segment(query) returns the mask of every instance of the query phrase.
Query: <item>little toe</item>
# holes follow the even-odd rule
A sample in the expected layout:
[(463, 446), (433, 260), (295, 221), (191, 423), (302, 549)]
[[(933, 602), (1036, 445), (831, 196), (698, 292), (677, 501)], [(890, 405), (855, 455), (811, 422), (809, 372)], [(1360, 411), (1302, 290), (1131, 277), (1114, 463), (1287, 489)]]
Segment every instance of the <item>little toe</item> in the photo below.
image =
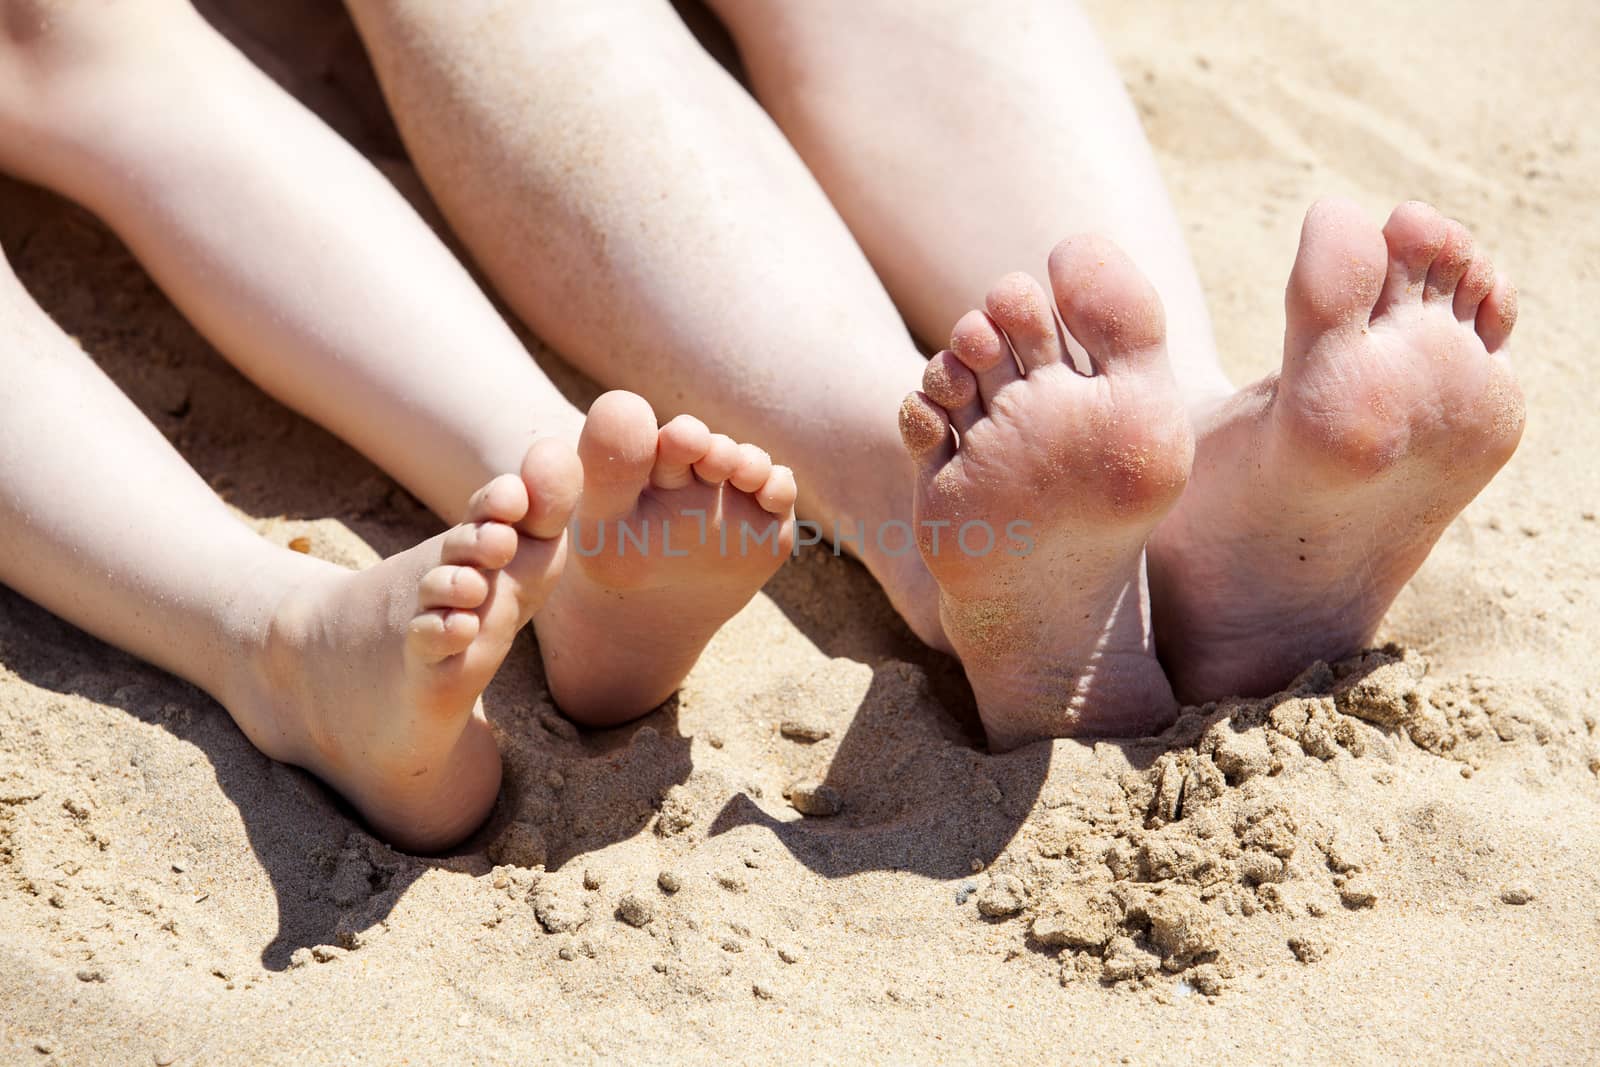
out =
[(1474, 323), (1481, 303), (1493, 289), (1496, 279), (1496, 273), (1493, 263), (1487, 256), (1480, 253), (1475, 255), (1459, 284), (1454, 295), (1453, 306), (1455, 317), (1463, 323)]
[(740, 445), (725, 434), (712, 434), (710, 443), (704, 456), (692, 466), (696, 474), (703, 482), (712, 485), (719, 485), (729, 478), (741, 460)]
[(1449, 233), (1447, 221), (1433, 206), (1417, 201), (1410, 201), (1397, 207), (1386, 222), (1383, 232), (1388, 254), (1388, 265), (1383, 288), (1374, 314), (1381, 314), (1390, 308), (1405, 303), (1414, 303), (1422, 297), (1430, 268), (1445, 245)]
[(762, 487), (771, 473), (772, 463), (769, 454), (755, 445), (746, 443), (739, 446), (739, 459), (729, 478), (730, 483), (741, 492), (754, 493)]
[(766, 481), (755, 493), (756, 502), (768, 513), (782, 517), (787, 515), (793, 510), (797, 497), (797, 484), (791, 468), (780, 465), (773, 465)]
[(413, 648), (425, 658), (436, 660), (454, 656), (468, 649), (479, 633), (481, 621), (475, 612), (449, 609), (435, 609), (422, 612), (413, 618), (408, 629), (408, 638)]
[(580, 513), (589, 518), (612, 518), (630, 513), (647, 484), (656, 461), (659, 433), (653, 410), (640, 396), (624, 391), (613, 391), (602, 395), (591, 405), (578, 445), (578, 455), (582, 465), (583, 477)]
[(1062, 362), (1064, 352), (1051, 303), (1039, 283), (1026, 273), (1015, 272), (1000, 279), (987, 294), (985, 305), (988, 315), (1009, 341), (1024, 374), (1045, 365)]
[(1066, 239), (1057, 245), (1049, 256), (1049, 274), (1056, 301), (1067, 330), (1084, 347), (1097, 372), (1105, 373), (1116, 367), (1141, 365), (1162, 356), (1165, 338), (1164, 308), (1152, 285), (1118, 246), (1102, 236), (1086, 235)]
[(427, 610), (446, 608), (451, 609), (472, 610), (482, 605), (489, 593), (488, 581), (483, 574), (474, 568), (456, 565), (441, 565), (428, 571), (419, 583), (418, 600), (420, 608)]
[(1465, 226), (1454, 220), (1446, 220), (1446, 241), (1429, 269), (1424, 288), (1424, 303), (1453, 304), (1457, 288), (1473, 262), (1475, 255), (1475, 242)]
[(526, 515), (515, 525), (530, 537), (543, 540), (556, 538), (565, 530), (582, 495), (585, 483), (585, 470), (578, 455), (567, 442), (553, 438), (545, 438), (535, 442), (525, 454), (520, 473), (527, 495)]
[(954, 454), (954, 445), (947, 413), (923, 392), (913, 392), (905, 398), (899, 412), (899, 427), (906, 449), (914, 460), (928, 468), (942, 467)]
[(958, 434), (964, 434), (983, 414), (976, 377), (954, 354), (947, 350), (939, 353), (929, 360), (923, 375), (922, 390), (933, 402), (944, 409)]
[(695, 417), (686, 414), (675, 417), (660, 430), (656, 462), (651, 474), (651, 484), (662, 489), (676, 489), (688, 486), (695, 480), (694, 464), (704, 457), (711, 444), (712, 434), (705, 424)]
[(508, 564), (516, 553), (518, 545), (518, 533), (512, 526), (497, 522), (462, 523), (448, 531), (441, 547), (441, 563), (498, 570)]
[(1498, 275), (1491, 291), (1479, 306), (1475, 320), (1476, 330), (1489, 353), (1497, 352), (1505, 345), (1515, 325), (1518, 311), (1518, 292), (1507, 276)]
[(1331, 197), (1312, 204), (1303, 223), (1299, 246), (1286, 291), (1286, 353), (1304, 354), (1325, 332), (1366, 329), (1384, 282), (1388, 252), (1382, 235), (1354, 202)]
[(986, 407), (1002, 387), (1020, 379), (1021, 375), (1007, 339), (983, 311), (970, 311), (958, 321), (952, 333), (949, 349), (975, 376), (982, 401)]

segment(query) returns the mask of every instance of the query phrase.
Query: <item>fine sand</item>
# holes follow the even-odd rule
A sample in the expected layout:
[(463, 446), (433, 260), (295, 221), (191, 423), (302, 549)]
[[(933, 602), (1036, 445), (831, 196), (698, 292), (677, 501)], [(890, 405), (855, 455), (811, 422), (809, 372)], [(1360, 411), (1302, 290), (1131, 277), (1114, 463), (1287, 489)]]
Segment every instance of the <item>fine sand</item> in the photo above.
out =
[[(485, 700), (506, 757), (506, 787), (491, 825), (451, 858), (420, 859), (390, 851), (308, 776), (262, 758), (212, 701), (0, 590), (0, 1063), (526, 1062), (547, 1057), (681, 1063), (718, 1059), (797, 1062), (1440, 1060), (1592, 1063), (1600, 1037), (1600, 798), (1597, 425), (1593, 412), (1596, 278), (1600, 9), (1591, 4), (1392, 3), (1114, 4), (1091, 5), (1139, 104), (1191, 238), (1231, 371), (1243, 381), (1276, 363), (1283, 287), (1303, 208), (1319, 194), (1350, 194), (1379, 218), (1400, 198), (1426, 198), (1467, 223), (1522, 286), (1515, 360), (1528, 397), (1529, 431), (1514, 461), (1450, 531), (1388, 621), (1389, 648), (1311, 671), (1280, 697), (1190, 710), (1166, 736), (1123, 743), (1037, 745), (1004, 757), (985, 755), (960, 673), (912, 640), (861, 568), (814, 549), (792, 564), (717, 638), (676, 703), (622, 730), (582, 735), (552, 709), (526, 636)], [(418, 505), (350, 450), (258, 394), (199, 340), (104, 227), (50, 195), (0, 182), (0, 242), (36, 296), (263, 536), (358, 566), (437, 529)], [(294, 0), (226, 27), (254, 56), (414, 193), (417, 188), (347, 23), (328, 0)], [(590, 387), (540, 353), (580, 401)]]

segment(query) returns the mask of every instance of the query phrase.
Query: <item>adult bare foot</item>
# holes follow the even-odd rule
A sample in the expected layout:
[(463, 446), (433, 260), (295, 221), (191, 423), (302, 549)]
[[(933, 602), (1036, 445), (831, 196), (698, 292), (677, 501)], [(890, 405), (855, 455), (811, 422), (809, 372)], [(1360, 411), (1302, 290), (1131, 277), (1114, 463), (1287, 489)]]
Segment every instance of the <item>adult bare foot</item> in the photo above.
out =
[(648, 713), (676, 690), (714, 633), (748, 602), (791, 553), (795, 536), (793, 475), (758, 448), (709, 431), (698, 419), (681, 415), (660, 429), (650, 405), (635, 394), (618, 391), (600, 396), (590, 408), (578, 446), (584, 477), (568, 566), (535, 623), (552, 697), (567, 714), (589, 726), (610, 726)]
[(902, 434), (920, 473), (915, 512), (918, 546), (939, 586), (942, 625), (971, 682), (991, 746), (1004, 750), (1047, 736), (1143, 733), (1171, 721), (1177, 706), (1154, 652), (1143, 568), (1143, 542), (1185, 486), (1193, 442), (1166, 357), (1163, 313), (1155, 292), (1122, 252), (1103, 238), (1076, 238), (1058, 244), (1048, 262), (1055, 303), (1070, 334), (1088, 351), (1095, 374), (1078, 374), (1064, 349), (1049, 298), (1030, 276), (1011, 274), (993, 288), (983, 312), (972, 311), (956, 325), (949, 349), (929, 361), (922, 392), (909, 395), (901, 411)]
[(1511, 456), (1523, 432), (1524, 402), (1502, 350), (1516, 318), (1515, 289), (1475, 247), (1467, 229), (1420, 202), (1398, 207), (1381, 232), (1350, 202), (1322, 200), (1308, 212), (1286, 296), (1287, 325), (1282, 370), (1240, 392), (1202, 420), (1194, 474), (1185, 495), (1150, 541), (1150, 575), (1160, 652), (1181, 697), (1197, 701), (1234, 694), (1263, 695), (1286, 683), (1309, 662), (1351, 654), (1370, 641), (1387, 608), (1447, 526)]
[(272, 618), (256, 690), (229, 704), (250, 739), (270, 757), (308, 768), (350, 800), (382, 837), (404, 848), (428, 852), (452, 845), (476, 828), (495, 803), (501, 776), (499, 755), (479, 699), (521, 629), (540, 606), (555, 582), (567, 551), (565, 527), (581, 484), (581, 472), (569, 446), (549, 440), (531, 448), (521, 474), (497, 477), (474, 496), (464, 523), (358, 574), (330, 565), (287, 596)]

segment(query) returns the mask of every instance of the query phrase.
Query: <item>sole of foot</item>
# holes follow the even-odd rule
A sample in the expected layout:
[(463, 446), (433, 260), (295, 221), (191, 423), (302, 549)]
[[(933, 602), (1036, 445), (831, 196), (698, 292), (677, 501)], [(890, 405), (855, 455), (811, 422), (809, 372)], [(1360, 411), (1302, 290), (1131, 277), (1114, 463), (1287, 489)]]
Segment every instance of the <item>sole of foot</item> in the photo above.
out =
[(1420, 202), (1399, 206), (1381, 230), (1350, 202), (1327, 200), (1310, 208), (1286, 294), (1287, 325), (1281, 371), (1237, 393), (1199, 420), (1198, 453), (1190, 486), (1150, 543), (1150, 576), (1161, 654), (1180, 696), (1189, 701), (1270, 694), (1314, 660), (1342, 658), (1369, 643), (1391, 602), (1450, 523), (1510, 458), (1522, 434), (1525, 406), (1504, 350), (1516, 318), (1516, 291), (1478, 249), (1467, 229)]
[(795, 536), (793, 475), (758, 448), (712, 432), (696, 418), (682, 415), (660, 427), (649, 404), (633, 393), (605, 393), (590, 408), (578, 446), (585, 484), (576, 511), (568, 566), (535, 623), (552, 698), (565, 713), (585, 726), (608, 727), (649, 713), (675, 692), (717, 630), (747, 604), (792, 552)]
[(567, 552), (566, 525), (581, 486), (581, 472), (571, 446), (550, 440), (531, 447), (520, 475), (502, 475), (473, 495), (464, 523), (366, 570), (354, 574), (332, 565), (288, 594), (272, 616), (257, 695), (236, 717), (266, 754), (310, 770), (353, 804), (381, 837), (405, 849), (433, 852), (459, 842), (481, 823), (495, 803), (502, 773), (499, 754), (480, 699), (521, 629), (544, 603), (562, 568)]
[[(992, 288), (983, 311), (971, 311), (954, 328), (949, 350), (929, 361), (921, 392), (908, 396), (901, 410), (902, 436), (918, 470), (914, 523), (919, 548), (939, 587), (942, 626), (971, 683), (991, 747), (1003, 751), (1044, 737), (1139, 734), (1171, 722), (1177, 706), (1154, 652), (1144, 575), (1144, 540), (1186, 485), (1194, 444), (1166, 356), (1164, 314), (1154, 290), (1121, 251), (1104, 238), (1084, 237), (1061, 242), (1048, 259), (1053, 301), (1028, 274), (1009, 275)], [(1055, 312), (1068, 333), (1087, 352), (1093, 374), (1074, 369)]]

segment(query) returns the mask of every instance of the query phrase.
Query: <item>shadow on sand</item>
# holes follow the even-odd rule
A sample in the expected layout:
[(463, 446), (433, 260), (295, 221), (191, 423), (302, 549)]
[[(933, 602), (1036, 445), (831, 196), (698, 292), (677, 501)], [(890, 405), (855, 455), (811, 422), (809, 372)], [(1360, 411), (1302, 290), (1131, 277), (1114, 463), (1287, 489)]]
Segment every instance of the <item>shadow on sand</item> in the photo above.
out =
[[(427, 859), (396, 854), (361, 830), (355, 815), (307, 775), (262, 757), (206, 695), (89, 637), (9, 592), (0, 589), (0, 625), (10, 666), (31, 685), (114, 707), (198, 749), (242, 819), (249, 844), (276, 896), (278, 929), (260, 955), (266, 968), (283, 969), (297, 949), (349, 942), (386, 917), (411, 884), (431, 868), (486, 874), (514, 822), (538, 829), (532, 849), (549, 870), (647, 829), (667, 791), (691, 777), (690, 747), (672, 703), (619, 730), (580, 734), (550, 707), (530, 636), (522, 637), (484, 700), (506, 755), (506, 786), (490, 824), (452, 856)], [(742, 792), (724, 800), (710, 833), (761, 824), (806, 867), (830, 879), (868, 870), (898, 870), (938, 879), (960, 878), (999, 855), (1032, 809), (1051, 767), (1048, 744), (998, 756), (984, 755), (982, 728), (959, 666), (914, 638), (861, 567), (812, 548), (771, 581), (765, 591), (818, 650), (872, 667), (872, 679), (828, 763), (823, 782), (846, 800), (845, 812), (832, 819), (779, 820)], [(341, 442), (263, 396), (213, 352), (166, 300), (118, 240), (88, 214), (45, 193), (0, 178), (0, 240), (20, 277), (51, 316), (73, 335), (221, 495), (247, 514), (309, 520), (335, 517), (384, 556), (408, 547), (440, 528), (416, 501)], [(347, 20), (331, 0), (297, 0), (287, 5), (239, 5), (218, 0), (202, 8), (244, 11), (227, 31), (247, 52), (399, 180), (410, 174), (371, 77)], [(312, 38), (278, 39), (299, 17), (323, 29)], [(272, 59), (285, 40), (305, 46), (294, 64)], [(556, 367), (557, 381), (578, 395), (592, 387)]]
[[(199, 749), (223, 792), (238, 810), (251, 848), (272, 886), (280, 928), (261, 953), (266, 968), (283, 969), (296, 949), (348, 942), (385, 917), (410, 884), (432, 866), (480, 874), (490, 869), (484, 846), (544, 788), (545, 765), (590, 766), (615, 785), (590, 791), (596, 814), (565, 811), (560, 831), (549, 834), (552, 866), (570, 857), (577, 847), (597, 848), (639, 832), (651, 813), (651, 800), (689, 775), (688, 740), (679, 735), (671, 705), (624, 730), (581, 736), (550, 708), (531, 635), (523, 634), (483, 701), (507, 755), (505, 789), (490, 824), (450, 856), (428, 860), (395, 853), (363, 831), (355, 813), (307, 774), (271, 761), (254, 749), (220, 706), (195, 688), (110, 647), (0, 586), (0, 628), (7, 666), (32, 686), (114, 707)], [(278, 516), (291, 522), (336, 519), (385, 557), (409, 547), (442, 528), (410, 495), (337, 439), (269, 399), (223, 361), (174, 309), (118, 239), (88, 213), (48, 193), (0, 177), (0, 244), (23, 283), (50, 316), (75, 339), (223, 498), (249, 516)], [(619, 762), (616, 751), (647, 724), (657, 749), (627, 777), (603, 772)], [(567, 776), (584, 783), (587, 773), (568, 769)]]

